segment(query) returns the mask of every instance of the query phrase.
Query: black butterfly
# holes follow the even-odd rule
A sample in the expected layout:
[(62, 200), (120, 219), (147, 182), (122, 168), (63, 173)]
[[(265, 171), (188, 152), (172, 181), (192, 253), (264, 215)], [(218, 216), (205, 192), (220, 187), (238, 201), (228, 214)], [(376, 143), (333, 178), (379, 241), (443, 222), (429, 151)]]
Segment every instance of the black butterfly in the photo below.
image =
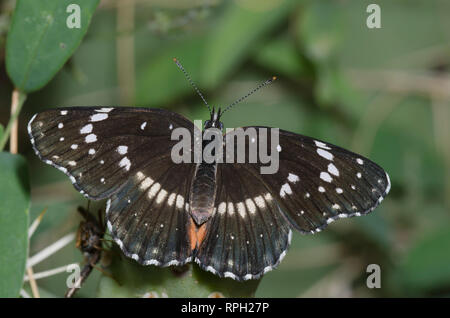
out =
[[(67, 174), (77, 190), (89, 199), (98, 200), (107, 199), (106, 217), (109, 231), (125, 255), (144, 265), (171, 266), (195, 261), (204, 269), (220, 276), (240, 280), (257, 279), (278, 265), (285, 255), (290, 242), (293, 228), (303, 233), (319, 232), (336, 219), (362, 215), (371, 212), (389, 192), (390, 182), (386, 172), (367, 158), (319, 140), (285, 131), (279, 130), (279, 171), (274, 174), (260, 174), (261, 163), (187, 163), (175, 164), (171, 159), (171, 149), (178, 141), (170, 139), (172, 130), (179, 127), (187, 128), (193, 135), (198, 132), (192, 122), (177, 113), (158, 109), (119, 107), (74, 107), (49, 110), (36, 114), (28, 123), (28, 130), (34, 150), (40, 159)], [(220, 121), (223, 111), (211, 111), (211, 119), (205, 123), (205, 129), (223, 126)], [(244, 131), (254, 128), (259, 136), (264, 127), (243, 127)]]

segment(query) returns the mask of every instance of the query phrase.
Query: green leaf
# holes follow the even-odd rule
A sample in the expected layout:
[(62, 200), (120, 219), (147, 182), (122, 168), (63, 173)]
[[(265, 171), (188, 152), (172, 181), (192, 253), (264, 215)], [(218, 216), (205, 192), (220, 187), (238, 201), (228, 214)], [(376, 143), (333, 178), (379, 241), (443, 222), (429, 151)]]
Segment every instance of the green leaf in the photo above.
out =
[(21, 155), (13, 155), (9, 153), (3, 152), (0, 155), (0, 265), (0, 297), (17, 297), (22, 286), (27, 256), (28, 242), (28, 226), (30, 199), (30, 191), (28, 177), (28, 169), (26, 160)]
[(1, 140), (4, 133), (4, 129), (3, 125), (0, 124), (0, 140)]
[[(14, 12), (10, 31), (7, 38), (6, 59), (7, 71), (16, 88), (26, 93), (37, 90), (47, 84), (73, 53), (80, 43), (88, 28), (93, 13), (100, 0), (42, 0), (38, 1), (30, 0), (18, 0)], [(80, 28), (69, 28), (66, 21), (72, 21), (71, 18), (75, 11), (66, 12), (70, 4), (78, 5), (80, 9)]]
[(202, 82), (209, 87), (214, 87), (241, 62), (246, 57), (246, 53), (252, 50), (256, 42), (265, 34), (272, 29), (285, 18), (296, 1), (286, 0), (273, 1), (263, 0), (245, 0), (243, 1), (230, 2), (218, 24), (212, 31), (209, 37), (208, 45), (205, 50), (204, 63)]
[(448, 251), (450, 244), (450, 226), (437, 231), (434, 231), (417, 242), (413, 248), (409, 252), (404, 263), (398, 269), (396, 273), (403, 283), (409, 292), (413, 293), (419, 290), (429, 290), (441, 288), (448, 288), (450, 285), (450, 254)]

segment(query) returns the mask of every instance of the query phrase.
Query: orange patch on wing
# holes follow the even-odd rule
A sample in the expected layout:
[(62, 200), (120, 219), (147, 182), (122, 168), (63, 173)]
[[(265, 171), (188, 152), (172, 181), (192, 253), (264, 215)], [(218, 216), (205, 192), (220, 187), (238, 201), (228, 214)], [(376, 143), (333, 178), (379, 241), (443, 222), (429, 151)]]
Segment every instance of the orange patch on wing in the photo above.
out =
[(191, 217), (189, 227), (188, 234), (190, 242), (190, 246), (191, 250), (194, 250), (197, 244), (196, 226), (196, 225)]
[(205, 237), (206, 233), (206, 223), (202, 224), (201, 226), (197, 226), (195, 222), (191, 218), (188, 233), (188, 234), (190, 242), (190, 246), (191, 250), (193, 250), (201, 244)]
[(206, 223), (203, 223), (197, 230), (197, 242), (198, 246), (200, 246), (204, 239), (206, 234)]

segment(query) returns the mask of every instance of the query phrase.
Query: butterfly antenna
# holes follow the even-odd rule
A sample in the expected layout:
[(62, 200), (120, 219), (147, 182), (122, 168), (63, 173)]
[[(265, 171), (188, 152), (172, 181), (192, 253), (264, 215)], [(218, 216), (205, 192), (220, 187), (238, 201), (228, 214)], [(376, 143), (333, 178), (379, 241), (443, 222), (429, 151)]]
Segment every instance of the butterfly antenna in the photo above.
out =
[(188, 73), (186, 72), (184, 68), (179, 61), (175, 58), (173, 58), (173, 60), (183, 73), (187, 79), (190, 84), (201, 98), (206, 106), (207, 106), (210, 113), (212, 113), (210, 106), (198, 88), (192, 80)]
[(243, 96), (225, 108), (225, 109), (222, 113), (222, 114), (233, 107), (241, 102), (253, 94), (257, 91), (266, 86), (270, 84), (278, 78), (275, 76), (273, 76), (273, 77), (260, 84), (255, 88), (252, 90), (247, 94)]

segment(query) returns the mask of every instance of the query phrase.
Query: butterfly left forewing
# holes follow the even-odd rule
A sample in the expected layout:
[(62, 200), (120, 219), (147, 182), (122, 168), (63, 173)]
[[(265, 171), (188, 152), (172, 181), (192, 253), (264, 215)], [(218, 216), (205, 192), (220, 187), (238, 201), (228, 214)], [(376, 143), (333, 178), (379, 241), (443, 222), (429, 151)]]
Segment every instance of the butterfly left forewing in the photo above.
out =
[[(336, 219), (366, 214), (372, 211), (383, 199), (390, 190), (390, 181), (386, 172), (370, 160), (340, 147), (305, 136), (279, 130), (278, 144), (274, 146), (278, 155), (278, 170), (272, 174), (261, 174), (261, 167), (267, 165), (260, 162), (244, 164), (244, 167), (253, 173), (256, 180), (265, 184), (281, 208), (285, 216), (295, 228), (304, 233), (313, 233), (319, 231)], [(262, 130), (270, 130), (270, 127), (243, 127), (244, 131), (251, 128), (256, 130), (259, 138)], [(268, 148), (270, 149), (272, 141), (268, 132)]]

